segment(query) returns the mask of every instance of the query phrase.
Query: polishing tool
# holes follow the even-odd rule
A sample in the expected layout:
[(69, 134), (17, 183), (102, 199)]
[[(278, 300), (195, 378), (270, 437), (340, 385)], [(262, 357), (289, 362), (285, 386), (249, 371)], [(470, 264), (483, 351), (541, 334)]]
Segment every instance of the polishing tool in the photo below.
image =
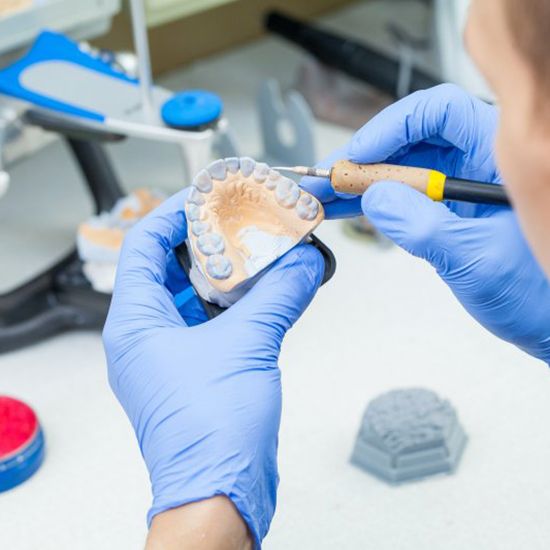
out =
[(19, 400), (9, 397), (0, 395), (0, 492), (8, 490), (22, 483), (35, 473), (42, 463), (44, 456), (44, 437), (37, 416), (31, 407)]
[(435, 201), (450, 200), (484, 204), (505, 205), (510, 207), (510, 201), (503, 186), (495, 184), (448, 177), (442, 172), (431, 169), (389, 164), (358, 164), (345, 160), (339, 160), (329, 169), (302, 166), (286, 167), (274, 167), (274, 170), (292, 172), (300, 175), (317, 177), (329, 179), (335, 191), (353, 195), (361, 195), (375, 182), (385, 180), (397, 181), (410, 186)]

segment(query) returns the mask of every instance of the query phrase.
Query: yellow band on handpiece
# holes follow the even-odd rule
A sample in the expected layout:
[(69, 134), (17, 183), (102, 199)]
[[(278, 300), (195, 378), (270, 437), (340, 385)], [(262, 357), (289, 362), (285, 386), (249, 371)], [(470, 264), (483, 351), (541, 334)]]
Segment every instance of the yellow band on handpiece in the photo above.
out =
[(446, 178), (446, 175), (436, 170), (430, 170), (426, 191), (428, 197), (435, 201), (442, 201), (444, 196), (444, 190)]

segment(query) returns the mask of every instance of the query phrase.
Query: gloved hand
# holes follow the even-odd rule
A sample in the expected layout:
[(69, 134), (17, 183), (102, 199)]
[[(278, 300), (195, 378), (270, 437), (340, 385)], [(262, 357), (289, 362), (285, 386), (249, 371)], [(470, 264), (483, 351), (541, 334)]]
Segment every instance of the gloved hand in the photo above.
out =
[(120, 259), (114, 293), (103, 336), (107, 359), (110, 384), (133, 425), (151, 480), (154, 499), (148, 518), (149, 524), (156, 513), (194, 501), (222, 494), (230, 498), (248, 525), (257, 546), (267, 532), (275, 507), (278, 478), (276, 455), (281, 406), (280, 372), (277, 364), (281, 343), (286, 332), (305, 310), (321, 282), (324, 266), (320, 253), (310, 245), (299, 245), (277, 261), (259, 282), (235, 305), (215, 319), (190, 328), (180, 314), (190, 313), (194, 325), (204, 317), (194, 299), (177, 310), (173, 295), (189, 284), (170, 250), (186, 238), (185, 190), (172, 197), (133, 228), (125, 240)]
[[(304, 178), (302, 186), (322, 199), (331, 217), (342, 217), (364, 213), (379, 230), (407, 251), (430, 262), (468, 312), (491, 332), (550, 364), (550, 285), (523, 237), (515, 214), (511, 209), (454, 202), (445, 204), (436, 203), (407, 186), (394, 182), (379, 182), (370, 187), (362, 197), (353, 199), (335, 194), (327, 180)], [(472, 97), (454, 85), (442, 85), (432, 89), (415, 93), (387, 108), (356, 133), (351, 142), (324, 162), (326, 167), (339, 157), (362, 163), (383, 162), (433, 168), (451, 176), (498, 183), (500, 179), (493, 155), (493, 146), (498, 118), (496, 109)]]

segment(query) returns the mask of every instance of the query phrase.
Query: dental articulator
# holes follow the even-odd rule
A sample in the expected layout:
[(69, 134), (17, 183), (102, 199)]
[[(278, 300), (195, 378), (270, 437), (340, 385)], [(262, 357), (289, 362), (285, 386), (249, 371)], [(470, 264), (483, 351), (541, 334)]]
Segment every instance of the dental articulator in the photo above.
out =
[[(0, 353), (19, 348), (71, 328), (101, 328), (105, 321), (120, 243), (126, 230), (158, 201), (156, 194), (142, 191), (127, 196), (105, 151), (105, 145), (133, 137), (178, 145), (186, 175), (194, 174), (210, 160), (215, 144), (224, 144), (224, 153), (234, 150), (220, 97), (202, 90), (188, 90), (176, 94), (155, 84), (152, 79), (143, 2), (139, 0), (130, 0), (139, 78), (103, 52), (60, 33), (42, 29), (50, 21), (55, 21), (55, 29), (59, 27), (55, 9), (48, 3), (40, 3), (1, 18), (0, 54), (10, 53), (9, 63), (0, 69), (0, 101), (2, 122), (12, 113), (22, 128), (33, 127), (58, 135), (66, 142), (80, 169), (92, 199), (96, 216), (80, 227), (77, 238), (78, 244), (69, 254), (35, 277), (0, 295)], [(11, 51), (12, 43), (25, 48), (23, 55), (14, 59)], [(0, 165), (0, 190), (7, 185), (5, 173)], [(118, 2), (109, 2), (109, 16), (117, 11)], [(71, 15), (85, 17), (77, 11)]]
[[(258, 164), (250, 159), (238, 158), (239, 151), (223, 112), (223, 104), (219, 96), (203, 90), (187, 90), (177, 94), (154, 84), (151, 74), (143, 0), (130, 0), (139, 79), (126, 65), (113, 61), (113, 52), (103, 52), (58, 32), (34, 29), (26, 35), (26, 53), (0, 70), (0, 160), (7, 131), (3, 127), (15, 117), (24, 127), (36, 127), (64, 138), (81, 171), (94, 204), (95, 215), (78, 227), (77, 246), (68, 255), (33, 279), (0, 296), (0, 354), (72, 328), (102, 328), (107, 312), (121, 243), (127, 230), (163, 198), (158, 191), (138, 190), (127, 196), (103, 147), (133, 136), (178, 145), (187, 182), (196, 173), (199, 183), (186, 208), (193, 231), (189, 236), (189, 249), (195, 252), (192, 278), (208, 300), (203, 302), (208, 315), (214, 316), (241, 296), (274, 260), (300, 241), (312, 242), (325, 256), (325, 281), (331, 277), (336, 264), (331, 252), (311, 233), (323, 216), (321, 205), (286, 178), (262, 186), (269, 194), (260, 191)], [(258, 102), (264, 149), (262, 156), (272, 163), (314, 162), (312, 113), (297, 92), (283, 96), (277, 83), (271, 79), (264, 82)], [(20, 25), (33, 23), (39, 6), (1, 20), (2, 31), (16, 30)], [(284, 119), (297, 137), (292, 146), (287, 146), (275, 130)], [(218, 161), (210, 176), (213, 190), (206, 192), (208, 181), (202, 168), (219, 156), (232, 156), (227, 163)], [(0, 161), (0, 194), (7, 186), (9, 177)], [(177, 252), (184, 266), (190, 259), (185, 245), (185, 253)], [(0, 49), (11, 42), (5, 34)], [(250, 220), (238, 226), (238, 216)], [(234, 198), (229, 197), (230, 189), (237, 190)], [(229, 183), (222, 191), (219, 182)], [(204, 205), (191, 203), (203, 199)], [(225, 215), (234, 210), (238, 215)]]
[[(71, 328), (99, 329), (103, 326), (109, 305), (113, 279), (121, 241), (126, 230), (157, 201), (155, 193), (139, 192), (127, 197), (104, 149), (104, 145), (133, 137), (177, 144), (187, 174), (193, 174), (211, 158), (215, 143), (223, 143), (226, 149), (233, 150), (220, 98), (203, 90), (190, 90), (177, 94), (153, 84), (151, 73), (142, 0), (132, 0), (133, 30), (140, 74), (138, 78), (86, 43), (80, 43), (59, 32), (36, 29), (29, 33), (26, 54), (0, 69), (0, 96), (2, 121), (16, 117), (22, 128), (35, 127), (56, 134), (66, 142), (82, 173), (97, 215), (79, 228), (77, 248), (35, 277), (0, 295), (0, 353), (22, 347)], [(21, 39), (16, 29), (36, 26), (46, 6), (38, 5), (3, 18), (1, 22), (2, 32), (10, 32), (14, 41)], [(0, 165), (0, 191), (7, 186), (7, 178)], [(0, 54), (10, 44), (5, 33), (0, 43)]]

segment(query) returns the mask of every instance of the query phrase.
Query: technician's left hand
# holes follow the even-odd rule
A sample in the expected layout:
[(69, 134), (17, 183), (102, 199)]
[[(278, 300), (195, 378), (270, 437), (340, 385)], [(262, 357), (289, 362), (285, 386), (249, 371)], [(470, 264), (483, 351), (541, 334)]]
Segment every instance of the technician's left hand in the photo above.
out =
[[(107, 358), (110, 384), (133, 425), (151, 479), (154, 501), (147, 520), (165, 510), (218, 495), (229, 497), (245, 520), (257, 545), (265, 535), (274, 512), (278, 479), (276, 454), (281, 408), (281, 385), (278, 358), (283, 337), (309, 304), (321, 281), (324, 265), (320, 253), (308, 244), (296, 247), (279, 260), (240, 301), (218, 317), (201, 325), (190, 327), (178, 312), (172, 292), (184, 276), (181, 271), (177, 282), (175, 259), (171, 250), (186, 239), (186, 222), (183, 210), (186, 190), (169, 199), (132, 229), (125, 240), (119, 264), (115, 289), (103, 336)], [(190, 310), (196, 318), (198, 308), (191, 305)]]

